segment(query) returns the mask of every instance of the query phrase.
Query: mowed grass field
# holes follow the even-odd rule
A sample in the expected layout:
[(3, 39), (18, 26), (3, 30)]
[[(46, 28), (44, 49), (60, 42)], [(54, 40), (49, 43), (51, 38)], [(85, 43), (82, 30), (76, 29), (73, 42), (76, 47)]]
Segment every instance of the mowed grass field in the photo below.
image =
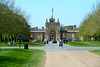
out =
[(100, 55), (100, 50), (89, 50), (89, 52), (91, 52), (95, 54)]
[[(43, 43), (45, 42), (21, 42), (21, 47), (24, 47), (24, 44), (28, 44), (29, 47), (38, 47), (47, 45)], [(15, 42), (15, 45), (8, 45), (8, 41), (6, 44), (4, 42), (0, 42), (0, 47), (19, 47), (19, 42)]]
[(0, 67), (42, 67), (43, 61), (44, 63), (44, 58), (45, 52), (42, 50), (30, 49), (32, 50), (18, 49), (0, 49)]
[(69, 45), (77, 47), (100, 47), (100, 41), (82, 41), (80, 42), (68, 42), (68, 46)]

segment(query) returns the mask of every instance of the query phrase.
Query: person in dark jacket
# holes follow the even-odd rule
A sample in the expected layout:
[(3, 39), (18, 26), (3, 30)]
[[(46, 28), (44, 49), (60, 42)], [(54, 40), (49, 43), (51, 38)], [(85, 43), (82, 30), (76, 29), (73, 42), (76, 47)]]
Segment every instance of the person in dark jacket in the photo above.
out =
[(5, 39), (5, 45), (7, 41), (7, 40), (6, 36)]
[(66, 40), (64, 38), (63, 42), (65, 45)]
[(49, 42), (49, 40), (47, 40), (47, 45)]
[(68, 41), (69, 40), (66, 40), (66, 46)]
[(59, 47), (63, 47), (63, 43), (62, 40), (59, 44)]

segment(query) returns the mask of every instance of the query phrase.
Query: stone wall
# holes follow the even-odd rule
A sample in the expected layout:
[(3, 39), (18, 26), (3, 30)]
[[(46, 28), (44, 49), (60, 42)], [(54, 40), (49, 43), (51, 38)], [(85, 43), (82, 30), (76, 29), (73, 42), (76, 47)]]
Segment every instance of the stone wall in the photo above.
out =
[(78, 32), (63, 32), (61, 38), (64, 39), (76, 40), (80, 40), (79, 35), (78, 37)]
[(35, 33), (32, 33), (31, 36), (32, 38), (33, 36), (34, 40), (43, 40), (45, 36), (44, 37), (45, 33), (41, 33), (43, 32), (39, 33), (41, 32), (37, 33), (39, 32)]

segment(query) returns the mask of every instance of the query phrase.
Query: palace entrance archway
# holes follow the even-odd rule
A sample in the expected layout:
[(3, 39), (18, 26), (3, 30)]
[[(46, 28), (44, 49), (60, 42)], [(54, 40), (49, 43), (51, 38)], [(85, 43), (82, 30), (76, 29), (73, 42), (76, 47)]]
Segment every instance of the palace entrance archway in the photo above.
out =
[(56, 34), (55, 30), (51, 30), (50, 33), (50, 40), (55, 39), (56, 39)]

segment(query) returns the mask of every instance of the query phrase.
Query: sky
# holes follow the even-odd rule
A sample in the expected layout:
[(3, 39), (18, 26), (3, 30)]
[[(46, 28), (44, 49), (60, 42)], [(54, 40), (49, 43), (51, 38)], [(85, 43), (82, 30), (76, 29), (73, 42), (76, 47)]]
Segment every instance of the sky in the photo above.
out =
[(15, 0), (15, 4), (18, 8), (19, 7), (26, 12), (26, 13), (29, 17), (30, 18), (28, 23), (30, 23), (28, 24), (32, 27), (37, 27), (42, 28), (44, 26), (45, 28), (46, 17), (49, 21), (49, 18), (51, 18), (52, 12), (52, 7), (53, 9), (53, 16), (55, 19), (56, 22), (59, 17), (60, 24), (64, 26), (72, 25), (76, 25), (78, 28), (80, 25), (80, 24), (86, 15), (93, 10), (93, 5), (96, 5), (98, 1), (99, 3), (100, 1), (100, 0)]

